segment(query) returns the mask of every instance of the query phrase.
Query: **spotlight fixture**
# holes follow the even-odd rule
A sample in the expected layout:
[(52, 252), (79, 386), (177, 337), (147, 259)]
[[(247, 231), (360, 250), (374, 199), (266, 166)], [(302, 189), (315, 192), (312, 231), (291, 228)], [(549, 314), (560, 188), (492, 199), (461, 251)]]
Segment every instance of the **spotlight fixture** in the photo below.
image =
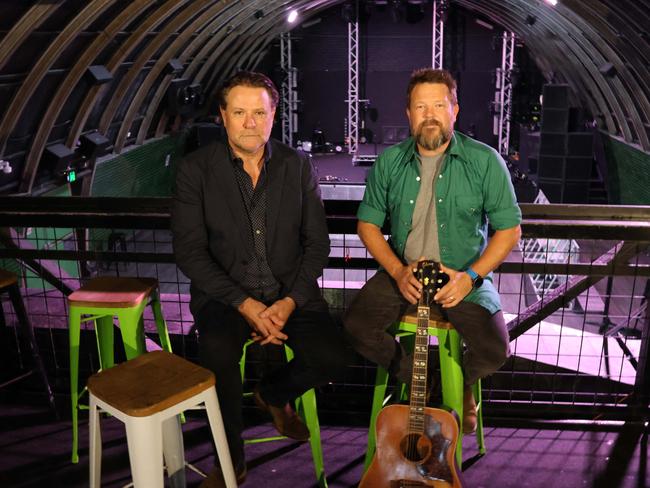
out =
[(545, 0), (545, 2), (552, 6), (556, 6), (558, 4), (558, 0)]
[(532, 26), (536, 23), (537, 19), (536, 16), (530, 14), (526, 16), (525, 23), (530, 26)]
[(298, 15), (298, 13), (295, 9), (290, 11), (287, 17), (287, 21), (290, 23), (294, 23), (297, 19)]
[(90, 65), (87, 69), (84, 75), (87, 81), (94, 85), (99, 85), (110, 82), (113, 78), (112, 74), (108, 70), (105, 66), (101, 65)]
[(264, 16), (265, 15), (263, 10), (257, 10), (254, 14), (254, 18), (258, 20), (263, 18)]
[(175, 58), (170, 58), (167, 62), (164, 69), (165, 74), (175, 74), (180, 73), (183, 69), (183, 64), (179, 59)]
[(599, 67), (599, 72), (605, 76), (610, 78), (615, 76), (617, 73), (617, 71), (615, 67), (611, 62), (606, 62), (608, 63), (605, 63)]

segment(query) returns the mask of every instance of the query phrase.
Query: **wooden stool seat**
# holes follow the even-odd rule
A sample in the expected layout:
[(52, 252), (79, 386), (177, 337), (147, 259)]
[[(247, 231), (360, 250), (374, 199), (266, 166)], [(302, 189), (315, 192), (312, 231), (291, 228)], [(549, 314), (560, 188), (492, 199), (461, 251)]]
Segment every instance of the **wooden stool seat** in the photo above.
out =
[[(101, 488), (101, 459), (102, 449), (100, 419), (100, 409), (125, 424), (130, 462), (134, 488), (186, 487), (184, 451), (180, 415), (184, 410), (204, 405), (227, 488), (236, 488), (237, 482), (229, 451), (215, 387), (215, 378), (212, 372), (166, 351), (157, 351), (143, 354), (126, 362), (95, 374), (89, 378), (88, 385), (89, 398), (90, 488)], [(168, 485), (164, 483), (163, 456), (169, 481)]]
[(68, 297), (68, 301), (69, 305), (92, 307), (129, 308), (137, 305), (144, 300), (149, 297), (153, 290), (157, 288), (158, 284), (157, 280), (153, 278), (115, 277), (96, 277), (72, 293)]
[[(151, 278), (106, 276), (93, 278), (68, 296), (70, 356), (70, 385), (73, 433), (72, 440), (72, 463), (78, 462), (78, 419), (79, 397), (84, 394), (84, 390), (79, 393), (78, 377), (81, 324), (87, 322), (93, 322), (96, 335), (101, 370), (107, 370), (114, 366), (114, 333), (116, 316), (125, 353), (127, 359), (132, 359), (146, 352), (144, 311), (150, 305), (162, 349), (171, 352), (171, 345), (168, 330), (163, 316), (157, 279)], [(154, 381), (142, 376), (133, 385), (139, 385), (147, 381)], [(141, 394), (135, 391), (134, 395)]]
[(98, 398), (132, 417), (142, 417), (151, 415), (190, 398), (214, 385), (215, 378), (212, 372), (175, 355), (160, 351), (154, 351), (95, 374), (88, 379), (88, 389)]
[(0, 269), (0, 289), (3, 289), (7, 287), (17, 283), (17, 275), (9, 271)]

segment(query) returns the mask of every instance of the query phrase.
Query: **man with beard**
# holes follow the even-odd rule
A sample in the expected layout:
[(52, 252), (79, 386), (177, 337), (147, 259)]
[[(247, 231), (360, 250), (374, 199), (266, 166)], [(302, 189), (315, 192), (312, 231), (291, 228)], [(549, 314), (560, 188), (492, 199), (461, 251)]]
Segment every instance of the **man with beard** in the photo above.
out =
[[(456, 81), (446, 70), (423, 69), (413, 72), (408, 86), (406, 112), (413, 136), (381, 153), (370, 171), (363, 200), (358, 211), (358, 234), (368, 250), (380, 265), (380, 269), (362, 288), (351, 304), (344, 318), (344, 325), (352, 344), (361, 355), (385, 368), (405, 384), (411, 381), (412, 359), (386, 330), (405, 313), (414, 313), (421, 287), (413, 272), (419, 259), (436, 260), (451, 279), (434, 297), (439, 312), (452, 323), (467, 345), (463, 360), (465, 384), (463, 431), (467, 433), (476, 430), (476, 405), (470, 389), (475, 381), (496, 371), (509, 355), (509, 338), (502, 313), (498, 294), (492, 282), (491, 272), (504, 260), (519, 240), (521, 215), (505, 163), (496, 150), (453, 130), (458, 112)], [(387, 216), (390, 221), (390, 241), (386, 242), (381, 230)], [(488, 243), (487, 222), (495, 231)]]

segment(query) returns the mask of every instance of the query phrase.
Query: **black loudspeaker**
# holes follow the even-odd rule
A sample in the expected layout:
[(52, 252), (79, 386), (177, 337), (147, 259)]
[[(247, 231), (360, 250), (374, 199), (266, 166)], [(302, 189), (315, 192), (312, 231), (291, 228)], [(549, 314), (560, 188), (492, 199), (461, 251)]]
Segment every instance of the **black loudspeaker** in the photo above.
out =
[(180, 73), (183, 69), (183, 64), (180, 60), (176, 58), (171, 58), (166, 64), (164, 70), (165, 74), (175, 74)]
[(592, 172), (593, 160), (591, 157), (567, 157), (565, 165), (565, 178), (568, 180), (572, 180), (589, 181)]
[(585, 204), (589, 203), (589, 181), (583, 182), (567, 182), (564, 188), (563, 195), (563, 199), (562, 203)]
[(540, 155), (562, 156), (566, 155), (567, 147), (567, 133), (546, 133), (542, 132), (540, 138), (540, 144), (539, 153)]
[(569, 124), (569, 110), (565, 108), (561, 109), (548, 108), (544, 107), (542, 111), (541, 126), (541, 132), (567, 132)]
[(46, 147), (44, 153), (44, 160), (52, 167), (56, 173), (63, 173), (72, 161), (75, 155), (74, 151), (63, 144), (57, 143)]
[(539, 178), (551, 178), (562, 179), (564, 178), (565, 158), (562, 156), (540, 156), (539, 158), (537, 171)]
[(81, 135), (79, 151), (87, 158), (95, 158), (103, 156), (109, 153), (111, 145), (109, 140), (103, 135), (98, 132), (94, 132), (92, 133)]
[(542, 106), (544, 109), (549, 108), (559, 108), (568, 109), (569, 105), (569, 87), (565, 84), (547, 84), (543, 86), (543, 93)]
[(570, 156), (589, 157), (593, 157), (593, 133), (589, 132), (568, 133), (567, 154)]
[(110, 82), (113, 78), (112, 74), (108, 71), (106, 67), (102, 65), (93, 65), (88, 67), (84, 75), (87, 81), (94, 85), (98, 85)]
[(175, 78), (177, 79), (172, 79), (166, 93), (168, 111), (173, 115), (183, 113), (185, 112), (190, 100), (185, 100), (184, 90), (189, 84), (189, 80), (185, 78)]
[(562, 203), (563, 199), (564, 185), (563, 181), (561, 180), (546, 179), (540, 178), (538, 182), (541, 189), (551, 204), (552, 203)]

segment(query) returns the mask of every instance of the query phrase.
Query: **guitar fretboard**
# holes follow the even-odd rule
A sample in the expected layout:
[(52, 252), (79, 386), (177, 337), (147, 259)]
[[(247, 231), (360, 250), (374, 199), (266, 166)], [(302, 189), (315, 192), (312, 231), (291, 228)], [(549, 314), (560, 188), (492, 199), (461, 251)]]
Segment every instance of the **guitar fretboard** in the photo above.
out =
[(429, 342), (428, 329), (430, 313), (428, 306), (419, 305), (417, 315), (418, 320), (416, 332), (411, 387), (409, 421), (409, 432), (422, 434), (424, 431), (425, 418), (424, 409), (426, 405), (427, 389), (428, 355), (428, 344)]

